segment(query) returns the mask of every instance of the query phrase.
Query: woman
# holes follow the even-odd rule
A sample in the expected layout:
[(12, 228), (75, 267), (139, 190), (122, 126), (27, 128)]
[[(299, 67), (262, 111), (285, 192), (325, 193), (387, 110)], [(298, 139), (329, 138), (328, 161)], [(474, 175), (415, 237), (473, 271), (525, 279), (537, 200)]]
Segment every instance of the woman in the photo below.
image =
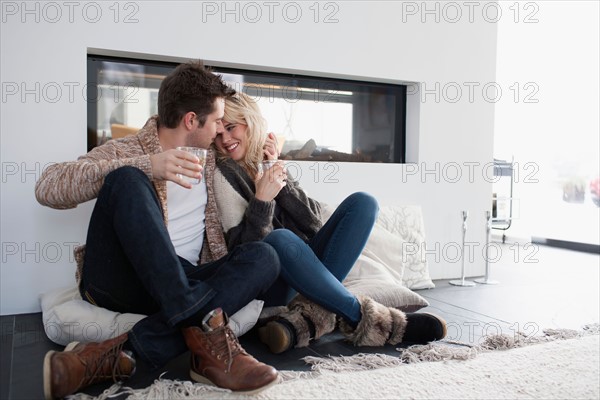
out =
[[(405, 314), (399, 310), (386, 307), (367, 297), (356, 298), (341, 283), (351, 269), (364, 247), (377, 217), (378, 205), (373, 197), (364, 193), (355, 193), (343, 201), (324, 226), (321, 221), (319, 203), (306, 195), (296, 182), (289, 179), (283, 162), (279, 161), (264, 172), (259, 166), (265, 160), (276, 160), (278, 155), (276, 139), (273, 134), (265, 135), (266, 124), (256, 103), (245, 94), (239, 93), (226, 103), (224, 119), (225, 132), (215, 139), (216, 148), (221, 154), (214, 177), (214, 188), (220, 216), (229, 249), (249, 241), (263, 240), (273, 246), (279, 255), (282, 268), (280, 277), (264, 297), (266, 306), (288, 305), (288, 310), (258, 330), (260, 338), (276, 354), (294, 347), (306, 347), (311, 339), (317, 339), (335, 328), (335, 314), (340, 318), (340, 329), (353, 344), (360, 346), (378, 346), (406, 341), (423, 343), (442, 338), (446, 332), (445, 323), (439, 318), (426, 314)], [(296, 291), (300, 293), (290, 302)]]

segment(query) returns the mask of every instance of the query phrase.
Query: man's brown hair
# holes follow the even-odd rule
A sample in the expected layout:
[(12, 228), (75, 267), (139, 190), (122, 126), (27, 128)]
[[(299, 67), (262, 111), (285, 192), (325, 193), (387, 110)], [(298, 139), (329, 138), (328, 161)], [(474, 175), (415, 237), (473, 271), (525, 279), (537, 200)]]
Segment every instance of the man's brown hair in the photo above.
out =
[(201, 60), (180, 65), (163, 80), (159, 89), (158, 102), (158, 112), (160, 124), (168, 128), (176, 128), (185, 114), (190, 111), (197, 114), (202, 127), (206, 121), (206, 117), (214, 110), (214, 102), (216, 98), (221, 97), (226, 99), (236, 93), (234, 89), (224, 83), (220, 75), (213, 74), (209, 68), (205, 67)]

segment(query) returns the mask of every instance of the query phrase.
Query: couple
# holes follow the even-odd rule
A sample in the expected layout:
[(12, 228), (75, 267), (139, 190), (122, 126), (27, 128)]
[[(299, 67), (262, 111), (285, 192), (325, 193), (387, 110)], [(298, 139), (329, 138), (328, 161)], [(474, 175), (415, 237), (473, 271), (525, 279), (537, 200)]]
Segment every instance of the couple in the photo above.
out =
[[(264, 126), (256, 105), (231, 89), (198, 62), (178, 66), (160, 85), (157, 116), (151, 117), (137, 135), (105, 143), (75, 161), (49, 166), (36, 185), (36, 197), (41, 204), (64, 210), (97, 197), (90, 222), (86, 244), (78, 270), (80, 294), (87, 302), (116, 311), (148, 314), (131, 331), (101, 343), (72, 343), (62, 352), (49, 352), (44, 359), (44, 389), (46, 398), (64, 397), (98, 381), (127, 379), (139, 367), (160, 368), (171, 359), (187, 351), (191, 352), (191, 378), (242, 393), (256, 393), (279, 381), (277, 370), (256, 360), (243, 349), (227, 325), (227, 315), (234, 314), (254, 298), (263, 299), (266, 305), (284, 305), (298, 292), (285, 313), (259, 329), (259, 336), (276, 353), (308, 342), (334, 329), (334, 314), (340, 315), (342, 330), (355, 345), (379, 345), (409, 341), (424, 342), (444, 336), (444, 322), (425, 314), (407, 314), (388, 308), (366, 298), (356, 299), (340, 284), (365, 244), (378, 208), (372, 197), (356, 193), (344, 202), (324, 227), (320, 226), (318, 204), (308, 198), (294, 182), (288, 181), (282, 163), (260, 176), (256, 165), (265, 157), (276, 158), (274, 137), (263, 138)], [(214, 140), (221, 156), (218, 161), (210, 150), (204, 170), (193, 155), (176, 149), (179, 145), (209, 148)], [(200, 185), (190, 185), (182, 177), (204, 177)]]

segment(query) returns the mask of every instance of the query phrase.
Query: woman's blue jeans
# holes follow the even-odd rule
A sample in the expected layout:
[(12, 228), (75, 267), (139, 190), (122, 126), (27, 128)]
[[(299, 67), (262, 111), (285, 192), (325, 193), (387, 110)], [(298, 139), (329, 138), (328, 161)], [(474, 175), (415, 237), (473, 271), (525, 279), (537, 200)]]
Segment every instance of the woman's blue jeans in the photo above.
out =
[[(84, 299), (99, 306), (118, 312), (149, 315), (133, 326), (128, 335), (129, 342), (137, 357), (155, 369), (188, 350), (179, 326), (199, 324), (199, 317), (218, 307), (231, 315), (256, 298), (260, 298), (279, 276), (279, 262), (277, 254), (271, 246), (262, 242), (247, 243), (237, 247), (225, 257), (210, 263), (196, 266), (177, 256), (166, 228), (157, 194), (151, 182), (141, 170), (131, 167), (122, 167), (107, 175), (98, 196), (89, 225), (80, 291)], [(115, 327), (121, 332), (129, 327)]]
[(376, 220), (379, 209), (377, 201), (366, 193), (359, 192), (351, 195), (342, 202), (327, 222), (307, 244), (291, 231), (284, 229), (278, 229), (271, 232), (264, 240), (273, 247), (279, 256), (281, 267), (280, 277), (264, 296), (266, 306), (286, 305), (297, 291), (307, 298), (355, 325), (360, 321), (361, 316), (360, 305), (356, 297), (343, 286), (342, 282), (358, 258), (366, 243)]

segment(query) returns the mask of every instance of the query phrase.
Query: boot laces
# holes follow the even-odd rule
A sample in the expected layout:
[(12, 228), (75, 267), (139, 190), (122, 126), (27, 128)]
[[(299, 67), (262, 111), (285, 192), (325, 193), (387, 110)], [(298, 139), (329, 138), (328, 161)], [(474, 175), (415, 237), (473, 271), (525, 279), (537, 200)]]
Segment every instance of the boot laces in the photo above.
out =
[(245, 353), (236, 336), (228, 326), (223, 327), (225, 328), (210, 332), (207, 332), (207, 335), (214, 347), (213, 347), (218, 359), (223, 359), (227, 366), (227, 372), (230, 371), (235, 356)]
[[(124, 342), (112, 347), (108, 351), (98, 354), (92, 355), (91, 366), (88, 361), (82, 361), (86, 366), (85, 371), (85, 375), (82, 382), (82, 387), (93, 383), (100, 379), (112, 378), (114, 382), (120, 381), (125, 376), (129, 376), (121, 370), (121, 367), (119, 357), (124, 345)], [(103, 371), (108, 363), (110, 366), (111, 375), (107, 376)]]

